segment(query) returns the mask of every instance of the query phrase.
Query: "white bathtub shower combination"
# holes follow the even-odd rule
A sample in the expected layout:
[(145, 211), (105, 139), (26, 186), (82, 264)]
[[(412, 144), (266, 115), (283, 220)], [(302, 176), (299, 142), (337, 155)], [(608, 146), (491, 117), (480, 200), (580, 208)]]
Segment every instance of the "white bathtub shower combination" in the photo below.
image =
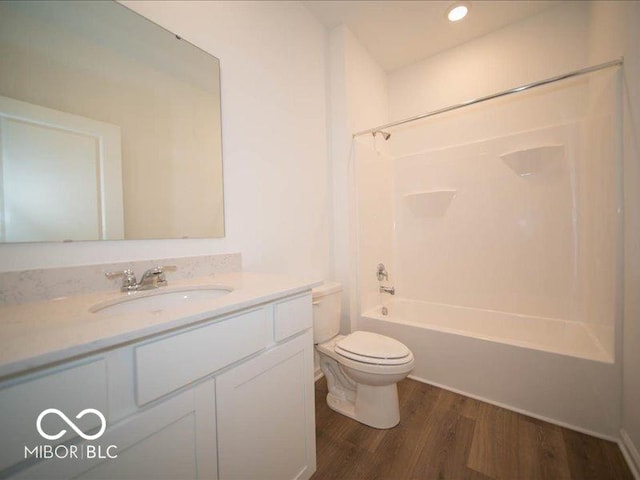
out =
[[(397, 129), (386, 146), (388, 154), (379, 153), (364, 140), (357, 143), (355, 162), (358, 211), (358, 268), (360, 317), (356, 328), (392, 336), (407, 345), (415, 355), (415, 378), (593, 434), (615, 438), (620, 416), (616, 393), (619, 389), (620, 373), (616, 335), (618, 326), (619, 238), (619, 173), (617, 72), (610, 70), (511, 99), (472, 108), (467, 112)], [(381, 261), (387, 266), (389, 281), (382, 284), (396, 288), (395, 297), (380, 293), (374, 269)]]
[(359, 324), (360, 328), (393, 337), (404, 343), (414, 353), (415, 365), (411, 377), (547, 420), (606, 437), (614, 437), (617, 426), (617, 413), (607, 407), (615, 403), (617, 378), (615, 366), (597, 340), (579, 323), (519, 316), (497, 312), (398, 299), (387, 302), (388, 316), (381, 315), (380, 307), (364, 313)]
[(481, 340), (586, 359), (612, 363), (614, 358), (603, 348), (598, 337), (590, 331), (589, 325), (581, 322), (561, 320), (466, 307), (432, 303), (398, 298), (385, 302), (388, 312), (387, 316), (381, 313), (382, 306), (363, 313), (367, 319), (383, 321), (456, 335), (470, 336)]

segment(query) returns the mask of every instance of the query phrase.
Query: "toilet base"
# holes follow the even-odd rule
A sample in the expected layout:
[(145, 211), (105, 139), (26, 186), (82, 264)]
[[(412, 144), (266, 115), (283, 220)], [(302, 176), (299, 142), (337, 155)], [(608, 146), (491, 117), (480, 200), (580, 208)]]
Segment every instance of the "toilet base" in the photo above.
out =
[(391, 385), (381, 386), (371, 386), (360, 384), (357, 385), (355, 403), (354, 402), (329, 392), (327, 396), (327, 404), (333, 410), (368, 426), (379, 429), (389, 429), (398, 425), (400, 418), (398, 397), (396, 383)]
[(319, 361), (321, 369), (326, 378), (328, 387), (327, 404), (333, 410), (368, 426), (379, 429), (389, 429), (398, 425), (400, 418), (397, 383), (405, 378), (413, 368), (413, 356), (411, 355), (407, 363), (394, 365), (368, 364), (355, 361), (335, 353), (335, 344), (344, 336), (337, 336), (327, 342), (318, 345)]

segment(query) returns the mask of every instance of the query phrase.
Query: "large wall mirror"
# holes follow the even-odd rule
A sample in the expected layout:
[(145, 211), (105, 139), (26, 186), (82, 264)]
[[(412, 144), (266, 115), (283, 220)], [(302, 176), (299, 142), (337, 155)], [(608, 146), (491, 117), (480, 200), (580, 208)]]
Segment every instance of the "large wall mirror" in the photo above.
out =
[(109, 1), (19, 1), (0, 1), (0, 242), (12, 242), (223, 237), (224, 229), (219, 60), (116, 2)]

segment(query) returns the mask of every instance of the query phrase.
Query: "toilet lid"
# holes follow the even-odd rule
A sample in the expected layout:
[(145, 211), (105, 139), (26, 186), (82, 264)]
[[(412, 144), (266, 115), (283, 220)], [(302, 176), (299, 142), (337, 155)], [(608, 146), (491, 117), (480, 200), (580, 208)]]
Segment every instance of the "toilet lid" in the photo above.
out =
[(360, 331), (356, 331), (338, 341), (335, 347), (336, 353), (351, 359), (365, 363), (394, 365), (406, 363), (410, 354), (410, 350), (402, 343), (394, 339), (385, 336), (370, 332)]

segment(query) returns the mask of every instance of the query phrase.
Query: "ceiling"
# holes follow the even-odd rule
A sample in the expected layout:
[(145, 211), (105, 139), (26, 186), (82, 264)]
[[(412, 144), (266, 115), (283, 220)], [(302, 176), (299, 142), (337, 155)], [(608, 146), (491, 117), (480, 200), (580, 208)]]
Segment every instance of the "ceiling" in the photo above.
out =
[(471, 9), (466, 18), (456, 23), (449, 22), (446, 17), (446, 11), (455, 1), (421, 0), (368, 0), (344, 1), (310, 0), (303, 3), (329, 29), (342, 24), (346, 25), (385, 71), (391, 71), (408, 65), (460, 44), (464, 43), (558, 4), (558, 0), (546, 1), (542, 0), (528, 1), (470, 1)]

